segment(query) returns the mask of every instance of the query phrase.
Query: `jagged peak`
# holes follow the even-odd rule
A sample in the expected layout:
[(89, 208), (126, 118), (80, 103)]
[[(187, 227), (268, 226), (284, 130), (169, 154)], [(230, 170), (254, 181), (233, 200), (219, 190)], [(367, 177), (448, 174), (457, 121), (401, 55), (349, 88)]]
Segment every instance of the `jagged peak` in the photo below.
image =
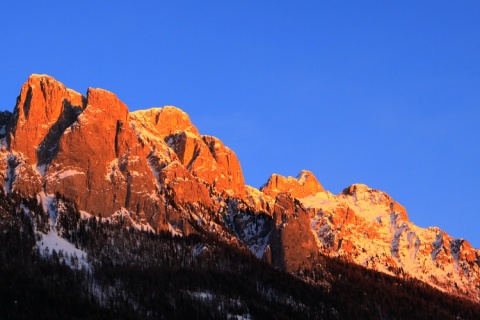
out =
[(353, 195), (354, 193), (361, 192), (366, 192), (370, 190), (375, 190), (370, 188), (367, 185), (359, 183), (355, 183), (344, 189), (342, 193), (346, 195)]
[(313, 190), (316, 190), (316, 192), (320, 192), (325, 191), (322, 186), (313, 173), (307, 170), (301, 170), (297, 176), (296, 179), (300, 185), (309, 187)]
[(275, 173), (271, 175), (267, 182), (260, 189), (263, 193), (269, 196), (274, 197), (280, 193), (286, 192), (290, 194), (296, 198), (303, 198), (310, 195), (320, 192), (324, 192), (322, 185), (318, 181), (312, 172), (306, 170), (302, 170), (295, 178), (291, 176), (285, 177), (281, 175)]
[(298, 174), (296, 178), (299, 183), (301, 184), (305, 183), (305, 182), (309, 177), (310, 176), (314, 174), (309, 171), (305, 170), (301, 170)]
[(148, 123), (160, 136), (167, 136), (174, 133), (183, 131), (192, 133), (200, 137), (199, 131), (192, 123), (187, 113), (180, 109), (174, 106), (166, 106), (159, 108), (152, 108), (145, 110), (139, 110), (131, 113), (131, 117)]
[(99, 88), (95, 88), (89, 87), (87, 91), (86, 105), (85, 109), (91, 113), (93, 107), (95, 110), (95, 112), (108, 112), (111, 118), (128, 122), (130, 118), (130, 114), (126, 104), (121, 101), (114, 93), (104, 89)]
[(91, 92), (96, 92), (105, 94), (110, 95), (112, 95), (116, 97), (116, 95), (112, 92), (108, 90), (101, 88), (88, 87), (87, 92), (87, 97), (90, 91)]
[(49, 75), (45, 74), (31, 74), (28, 79), (27, 82), (30, 83), (41, 82), (48, 81), (52, 81), (60, 83), (60, 82), (53, 77)]
[(48, 78), (55, 79), (51, 76), (46, 74), (31, 74), (29, 78), (30, 79), (39, 79)]
[(369, 204), (376, 203), (383, 203), (390, 208), (390, 212), (398, 214), (404, 221), (409, 221), (409, 218), (406, 209), (399, 203), (393, 200), (393, 198), (385, 192), (371, 188), (364, 184), (356, 183), (344, 189), (341, 194), (345, 196), (350, 196), (355, 198), (355, 201), (365, 201)]
[(47, 136), (52, 128), (65, 117), (65, 112), (70, 113), (73, 108), (78, 109), (82, 109), (84, 104), (84, 96), (72, 90), (68, 89), (60, 82), (48, 75), (44, 75), (32, 74), (22, 86), (14, 111), (13, 115), (10, 119), (6, 131), (7, 141), (10, 149), (22, 153), (32, 164), (38, 161), (37, 147)]
[(213, 154), (216, 149), (217, 153), (220, 149), (221, 150), (225, 152), (230, 152), (235, 153), (230, 148), (224, 145), (222, 141), (218, 138), (214, 136), (208, 135), (202, 135), (202, 139), (209, 147)]
[(215, 137), (206, 135), (200, 135), (197, 128), (193, 125), (187, 113), (173, 106), (166, 106), (161, 108), (154, 108), (146, 110), (139, 110), (131, 113), (131, 117), (133, 125), (138, 132), (145, 131), (151, 136), (150, 141), (154, 141), (158, 138), (163, 139), (167, 146), (174, 152), (181, 163), (195, 176), (209, 184), (212, 184), (218, 192), (236, 196), (243, 199), (245, 196), (245, 185), (240, 164), (234, 152), (229, 148), (225, 146), (221, 140)]
[(49, 75), (45, 74), (31, 74), (27, 80), (22, 87), (20, 95), (21, 97), (23, 92), (27, 92), (30, 89), (35, 88), (36, 85), (40, 85), (43, 94), (46, 101), (48, 99), (48, 95), (52, 93), (55, 87), (58, 90), (66, 92), (70, 95), (70, 97), (74, 99), (78, 97), (83, 97), (81, 94), (72, 89), (68, 88), (61, 82)]

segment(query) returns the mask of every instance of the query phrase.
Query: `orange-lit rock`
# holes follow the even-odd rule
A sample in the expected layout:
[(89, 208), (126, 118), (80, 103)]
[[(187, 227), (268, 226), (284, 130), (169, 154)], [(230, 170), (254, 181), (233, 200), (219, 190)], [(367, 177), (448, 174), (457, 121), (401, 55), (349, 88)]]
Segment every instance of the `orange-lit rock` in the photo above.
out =
[(254, 208), (256, 212), (264, 212), (269, 214), (271, 213), (271, 209), (273, 206), (274, 200), (267, 196), (262, 192), (257, 189), (250, 186), (246, 186), (246, 200), (250, 206)]
[(272, 174), (272, 175), (264, 186), (262, 186), (261, 191), (265, 194), (271, 197), (276, 197), (280, 193), (288, 193), (296, 198), (303, 198), (310, 195), (320, 192), (324, 192), (323, 188), (316, 178), (310, 171), (303, 170), (298, 174), (297, 178), (290, 177), (286, 177), (276, 174)]
[(146, 159), (149, 150), (144, 150), (138, 141), (135, 132), (130, 128), (128, 108), (113, 93), (103, 90), (90, 88), (87, 94), (85, 110), (78, 118), (75, 124), (68, 128), (57, 142), (59, 146), (57, 155), (48, 168), (45, 178), (47, 194), (58, 192), (68, 198), (76, 201), (81, 210), (104, 216), (108, 216), (123, 207), (141, 216), (145, 215), (151, 216), (157, 206), (155, 198), (155, 179)]
[(458, 257), (461, 260), (465, 261), (470, 264), (475, 264), (473, 263), (478, 262), (478, 254), (477, 250), (474, 249), (468, 241), (461, 239), (462, 240), (458, 240), (459, 244)]
[(282, 193), (277, 196), (273, 210), (273, 220), (275, 225), (269, 240), (269, 249), (266, 257), (272, 265), (288, 272), (298, 272), (304, 268), (308, 269), (312, 267), (318, 256), (318, 248), (311, 230), (310, 219), (308, 214), (296, 199), (292, 198), (288, 193)]
[(140, 120), (149, 124), (150, 130), (155, 130), (156, 134), (162, 137), (165, 137), (178, 131), (190, 132), (196, 136), (200, 135), (197, 128), (192, 123), (188, 115), (178, 108), (171, 106), (167, 106), (160, 108), (154, 108), (135, 112), (131, 115)]
[(174, 162), (163, 168), (160, 174), (160, 180), (173, 191), (174, 203), (200, 203), (208, 208), (212, 208), (212, 204), (209, 192), (205, 185), (197, 180), (190, 172), (177, 162)]
[(46, 140), (55, 140), (61, 135), (68, 125), (72, 123), (83, 108), (83, 96), (75, 91), (68, 89), (61, 83), (49, 76), (43, 75), (32, 75), (24, 85), (23, 85), (15, 107), (14, 112), (7, 129), (8, 133), (7, 138), (10, 149), (23, 154), (25, 159), (32, 164), (47, 160), (49, 150), (45, 150), (46, 146), (41, 144)]
[(244, 199), (245, 197), (245, 186), (240, 164), (234, 152), (228, 148), (217, 138), (210, 136), (201, 136), (196, 128), (190, 121), (189, 117), (182, 111), (174, 107), (165, 107), (144, 111), (133, 112), (132, 117), (137, 127), (142, 127), (148, 130), (152, 136), (162, 137), (169, 147), (175, 152), (176, 156), (181, 163), (186, 168), (195, 176), (204, 181), (216, 189), (220, 193), (226, 193), (227, 195)]
[(231, 191), (232, 195), (244, 199), (246, 193), (245, 188), (245, 184), (240, 164), (236, 155), (232, 150), (227, 147), (218, 139), (212, 136), (203, 136), (203, 140), (206, 144), (215, 162), (213, 170), (217, 175), (214, 181), (214, 185), (219, 192), (227, 191), (227, 195)]
[(374, 204), (386, 205), (390, 207), (390, 211), (395, 213), (399, 215), (404, 220), (408, 221), (408, 216), (405, 208), (400, 204), (394, 201), (387, 193), (370, 188), (363, 184), (354, 184), (343, 190), (343, 194), (349, 196), (354, 197), (355, 201)]

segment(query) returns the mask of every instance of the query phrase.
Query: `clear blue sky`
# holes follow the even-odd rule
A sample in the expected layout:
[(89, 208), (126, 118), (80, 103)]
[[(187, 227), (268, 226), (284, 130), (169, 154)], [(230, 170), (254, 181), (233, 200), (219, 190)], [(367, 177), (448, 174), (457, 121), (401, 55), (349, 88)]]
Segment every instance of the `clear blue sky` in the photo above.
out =
[(480, 248), (479, 216), (480, 177), (480, 2), (476, 0), (454, 1), (344, 1), (340, 0), (288, 1), (7, 1), (0, 3), (0, 109), (12, 110), (22, 83), (33, 73), (47, 73), (75, 90), (85, 94), (87, 87), (100, 87), (114, 92), (133, 110), (166, 105), (175, 105), (186, 111), (202, 133), (217, 136), (236, 152), (241, 162), (247, 184), (258, 187), (266, 181), (272, 172), (294, 176), (302, 169), (311, 170), (328, 190), (337, 193), (351, 184), (359, 182), (387, 192), (406, 207), (412, 221), (423, 227), (438, 226), (454, 236), (465, 238)]

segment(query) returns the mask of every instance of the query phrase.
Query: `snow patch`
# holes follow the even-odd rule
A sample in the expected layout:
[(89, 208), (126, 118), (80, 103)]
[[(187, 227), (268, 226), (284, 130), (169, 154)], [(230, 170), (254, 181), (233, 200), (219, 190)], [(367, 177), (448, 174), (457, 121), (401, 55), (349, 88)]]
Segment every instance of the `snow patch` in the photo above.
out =
[(57, 213), (55, 209), (53, 208), (53, 204), (55, 200), (55, 195), (53, 194), (46, 194), (42, 191), (39, 195), (40, 199), (40, 202), (44, 211), (48, 213), (50, 217), (50, 225), (52, 229), (56, 224)]
[(38, 163), (34, 165), (32, 165), (32, 167), (40, 176), (42, 178), (44, 177), (48, 168), (46, 164), (38, 165)]
[(214, 299), (214, 295), (211, 293), (207, 291), (204, 292), (200, 291), (194, 292), (196, 291), (189, 291), (188, 289), (187, 293), (193, 298), (204, 301), (211, 301)]
[(56, 175), (57, 178), (60, 179), (64, 179), (71, 176), (78, 175), (83, 175), (86, 173), (79, 171), (70, 169), (61, 172)]
[(168, 227), (169, 231), (172, 235), (173, 236), (178, 236), (183, 237), (183, 235), (182, 231), (177, 228), (171, 225), (173, 224), (169, 223), (168, 222)]
[(200, 244), (196, 244), (193, 252), (193, 257), (195, 258), (199, 255), (206, 250), (207, 250), (207, 247), (202, 243), (198, 243)]
[(107, 166), (106, 174), (104, 179), (110, 182), (113, 182), (115, 176), (117, 175), (121, 175), (118, 170), (118, 159), (113, 159)]
[(87, 253), (84, 251), (77, 248), (72, 244), (65, 239), (60, 237), (54, 230), (50, 230), (47, 234), (41, 233), (37, 233), (41, 235), (41, 239), (37, 241), (36, 245), (40, 252), (44, 257), (52, 256), (54, 249), (61, 262), (65, 262), (65, 264), (72, 268), (79, 269), (85, 268), (89, 270), (91, 269), (91, 267), (87, 260)]
[(158, 190), (162, 190), (161, 185), (159, 181), (160, 181), (159, 173), (156, 169), (150, 158), (147, 161), (148, 164), (155, 179), (155, 180)]
[(36, 232), (42, 238), (36, 242), (36, 246), (44, 257), (53, 255), (54, 250), (60, 260), (72, 268), (79, 269), (83, 267), (87, 269), (91, 268), (86, 258), (88, 254), (84, 251), (75, 247), (72, 243), (61, 237), (56, 232), (56, 222), (58, 213), (54, 205), (56, 199), (53, 194), (46, 194), (42, 191), (37, 197), (42, 206), (44, 211), (48, 213), (50, 217), (50, 230), (47, 234), (40, 232)]
[(88, 219), (93, 216), (93, 215), (85, 211), (81, 210), (79, 210), (81, 219)]
[(101, 218), (101, 222), (108, 221), (114, 223), (115, 223), (118, 218), (122, 219), (127, 218), (135, 229), (141, 231), (148, 231), (155, 232), (153, 228), (147, 223), (143, 224), (143, 223), (136, 222), (131, 216), (131, 212), (127, 210), (128, 209), (122, 207), (112, 215), (106, 218)]

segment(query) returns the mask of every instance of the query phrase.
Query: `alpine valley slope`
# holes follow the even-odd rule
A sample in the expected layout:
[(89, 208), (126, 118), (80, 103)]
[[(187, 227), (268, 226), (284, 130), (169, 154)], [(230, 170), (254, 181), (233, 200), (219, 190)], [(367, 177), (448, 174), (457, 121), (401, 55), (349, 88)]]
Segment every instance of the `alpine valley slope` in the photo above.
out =
[[(282, 270), (301, 276), (304, 271), (318, 268), (321, 255), (339, 257), (363, 266), (400, 277), (414, 277), (449, 293), (478, 301), (480, 297), (480, 252), (463, 239), (454, 239), (438, 228), (419, 228), (409, 221), (406, 209), (385, 193), (360, 184), (352, 185), (336, 196), (325, 190), (310, 171), (301, 171), (297, 178), (273, 175), (260, 190), (245, 185), (240, 164), (235, 154), (217, 138), (200, 134), (186, 113), (174, 107), (167, 107), (131, 112), (113, 93), (100, 89), (89, 88), (85, 97), (47, 75), (32, 75), (22, 87), (13, 114), (7, 111), (0, 114), (1, 140), (0, 182), (6, 193), (28, 198), (38, 198), (50, 212), (58, 212), (58, 203), (52, 200), (56, 194), (73, 201), (85, 216), (98, 216), (113, 220), (126, 219), (134, 226), (159, 232), (166, 231), (182, 236), (200, 232), (213, 233), (231, 245), (247, 248), (259, 258)], [(51, 225), (55, 225), (55, 214), (51, 214)]]

